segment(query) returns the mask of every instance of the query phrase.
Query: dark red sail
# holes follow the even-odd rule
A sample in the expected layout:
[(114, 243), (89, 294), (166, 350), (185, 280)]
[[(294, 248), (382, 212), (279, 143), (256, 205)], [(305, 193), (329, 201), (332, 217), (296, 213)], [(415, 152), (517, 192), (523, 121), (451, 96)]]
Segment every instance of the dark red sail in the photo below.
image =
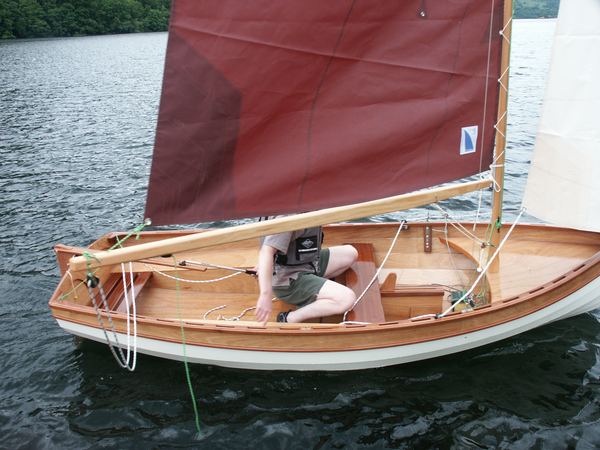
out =
[(314, 0), (173, 0), (162, 94), (146, 211), (155, 224), (184, 223), (290, 213), (359, 202), (403, 193), (472, 175), (488, 168), (492, 158), (498, 94), (503, 3), (474, 0), (433, 1), (343, 0), (330, 1)]

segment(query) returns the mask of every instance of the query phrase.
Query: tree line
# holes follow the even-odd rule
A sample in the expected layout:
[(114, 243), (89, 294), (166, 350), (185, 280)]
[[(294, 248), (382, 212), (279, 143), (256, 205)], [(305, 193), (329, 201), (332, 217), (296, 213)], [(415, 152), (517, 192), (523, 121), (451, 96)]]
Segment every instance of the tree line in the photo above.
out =
[(517, 18), (537, 18), (544, 17), (548, 18), (557, 16), (559, 4), (560, 0), (516, 0), (514, 3), (514, 16)]
[(163, 31), (167, 30), (170, 8), (170, 0), (0, 0), (0, 38), (22, 38), (75, 36), (105, 34), (127, 33), (151, 31)]
[[(157, 31), (167, 31), (171, 0), (0, 0), (0, 39), (73, 36)], [(556, 17), (559, 0), (515, 0), (515, 18)]]

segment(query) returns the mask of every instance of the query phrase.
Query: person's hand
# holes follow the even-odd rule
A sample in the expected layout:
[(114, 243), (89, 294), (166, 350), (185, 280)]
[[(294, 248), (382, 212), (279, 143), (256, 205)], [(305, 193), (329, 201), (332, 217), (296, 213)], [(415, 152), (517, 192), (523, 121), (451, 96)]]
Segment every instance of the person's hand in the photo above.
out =
[(272, 299), (273, 295), (272, 292), (264, 292), (259, 295), (256, 306), (256, 310), (255, 314), (257, 321), (262, 322), (263, 325), (266, 325), (272, 310)]

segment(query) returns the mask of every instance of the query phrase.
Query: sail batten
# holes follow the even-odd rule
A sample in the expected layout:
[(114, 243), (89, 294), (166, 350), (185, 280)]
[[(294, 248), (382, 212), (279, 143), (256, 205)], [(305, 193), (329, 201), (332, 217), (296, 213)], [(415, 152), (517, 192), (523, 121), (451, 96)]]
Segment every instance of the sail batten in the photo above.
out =
[(503, 3), (461, 0), (428, 4), (422, 16), (422, 1), (393, 2), (360, 0), (331, 2), (312, 0), (254, 1), (174, 0), (173, 4), (158, 125), (145, 215), (156, 224), (183, 223), (301, 212), (388, 197), (463, 178), (487, 170), (491, 161), (494, 139), (492, 131), (498, 103), (498, 85)]

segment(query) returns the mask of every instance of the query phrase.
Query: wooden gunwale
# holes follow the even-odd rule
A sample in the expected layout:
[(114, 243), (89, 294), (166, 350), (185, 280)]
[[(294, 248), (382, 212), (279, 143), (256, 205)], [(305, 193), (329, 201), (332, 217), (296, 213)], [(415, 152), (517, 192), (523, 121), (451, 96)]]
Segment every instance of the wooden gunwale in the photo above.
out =
[[(323, 324), (322, 329), (318, 324), (270, 325), (263, 327), (248, 323), (224, 324), (184, 322), (186, 326), (186, 340), (188, 344), (217, 348), (262, 351), (310, 352), (349, 351), (398, 346), (441, 339), (489, 328), (536, 312), (557, 302), (581, 288), (600, 275), (600, 251), (572, 270), (530, 292), (499, 301), (492, 305), (465, 314), (455, 313), (441, 319), (407, 320), (357, 326)], [(170, 342), (181, 342), (180, 335), (180, 321), (167, 321), (156, 318), (138, 317), (138, 336)], [(98, 328), (94, 310), (90, 307), (62, 304), (55, 299), (56, 293), (49, 302), (55, 318)], [(124, 332), (125, 315), (121, 313), (110, 313), (118, 330)], [(232, 337), (244, 336), (244, 345), (232, 341)], [(292, 345), (283, 345), (285, 340), (292, 341)], [(319, 345), (315, 345), (321, 339), (326, 338)], [(215, 335), (220, 338), (215, 343)]]

